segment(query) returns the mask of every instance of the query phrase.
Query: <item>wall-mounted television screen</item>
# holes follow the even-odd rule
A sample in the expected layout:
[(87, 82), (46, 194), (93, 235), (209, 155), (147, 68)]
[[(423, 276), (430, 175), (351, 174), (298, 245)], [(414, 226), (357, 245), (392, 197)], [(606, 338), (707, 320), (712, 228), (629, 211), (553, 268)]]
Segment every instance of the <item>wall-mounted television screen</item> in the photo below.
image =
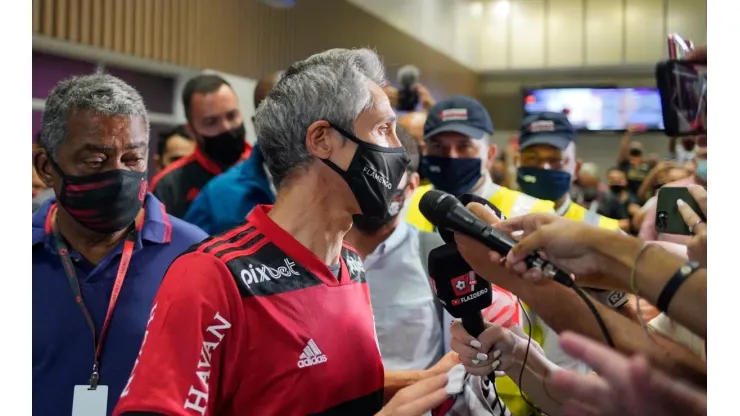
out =
[(583, 131), (625, 131), (629, 125), (641, 125), (647, 131), (658, 131), (663, 130), (663, 123), (660, 94), (657, 88), (545, 88), (524, 90), (524, 111), (526, 115), (544, 111), (565, 112), (575, 129)]

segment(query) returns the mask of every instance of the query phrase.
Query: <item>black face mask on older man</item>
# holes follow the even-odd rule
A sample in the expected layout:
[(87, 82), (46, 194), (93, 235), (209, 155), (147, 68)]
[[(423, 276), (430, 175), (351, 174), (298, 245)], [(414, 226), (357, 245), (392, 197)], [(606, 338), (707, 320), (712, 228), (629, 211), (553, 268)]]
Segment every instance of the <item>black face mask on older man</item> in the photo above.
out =
[(142, 208), (147, 190), (147, 173), (120, 169), (107, 171), (85, 176), (74, 176), (65, 174), (54, 161), (52, 165), (62, 179), (61, 193), (57, 196), (60, 205), (81, 225), (90, 230), (103, 234), (119, 231), (132, 224)]
[(389, 216), (388, 209), (397, 191), (398, 186), (405, 172), (410, 160), (403, 147), (388, 148), (365, 142), (331, 123), (329, 124), (344, 137), (358, 145), (355, 153), (346, 172), (327, 158), (321, 160), (343, 178), (348, 185), (358, 203), (363, 216), (384, 219)]
[(367, 234), (373, 234), (397, 218), (404, 206), (406, 200), (405, 193), (408, 187), (408, 181), (404, 186), (397, 190), (388, 208), (386, 216), (382, 218), (376, 217), (370, 217), (363, 215), (353, 215), (353, 227)]

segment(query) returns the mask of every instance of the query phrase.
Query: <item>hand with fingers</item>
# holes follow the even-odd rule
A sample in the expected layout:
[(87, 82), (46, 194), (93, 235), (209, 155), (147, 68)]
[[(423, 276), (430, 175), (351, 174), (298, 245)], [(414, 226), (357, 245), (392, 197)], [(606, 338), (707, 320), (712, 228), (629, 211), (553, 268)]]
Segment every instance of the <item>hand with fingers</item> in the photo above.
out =
[[(490, 323), (485, 321), (486, 329), (476, 338), (472, 337), (463, 327), (462, 322), (458, 320), (451, 327), (451, 349), (458, 353), (461, 362), (469, 374), (480, 376), (486, 376), (492, 372), (496, 372), (496, 376), (512, 375), (516, 376), (521, 368), (524, 352), (527, 347), (527, 337), (520, 329), (516, 332)], [(532, 340), (530, 347), (545, 355), (538, 343)], [(507, 371), (513, 373), (508, 375)]]
[(421, 416), (426, 414), (439, 406), (447, 399), (448, 395), (446, 391), (447, 378), (446, 374), (442, 374), (420, 381), (399, 391), (375, 416)]
[(561, 335), (560, 343), (566, 353), (575, 358), (583, 361), (593, 368), (598, 375), (583, 375), (568, 371), (553, 372), (548, 383), (555, 390), (568, 397), (563, 408), (565, 415), (593, 415), (610, 416), (614, 415), (655, 416), (682, 415), (687, 416), (706, 415), (706, 393), (679, 380), (672, 379), (662, 373), (651, 368), (646, 359), (640, 356), (629, 358), (601, 344), (574, 333), (566, 332)]
[(416, 83), (413, 88), (417, 93), (419, 97), (419, 101), (424, 111), (428, 111), (434, 106), (436, 102), (429, 90), (425, 86), (420, 83)]
[[(578, 275), (585, 275), (605, 272), (605, 264), (603, 256), (594, 249), (594, 242), (600, 239), (614, 238), (614, 233), (610, 231), (591, 226), (587, 224), (570, 220), (549, 213), (535, 213), (507, 219), (496, 224), (496, 228), (509, 233), (521, 232), (520, 241), (509, 253), (505, 260), (508, 267), (527, 280), (536, 281), (541, 280), (543, 276), (541, 269), (535, 268), (529, 269), (524, 260), (528, 255), (539, 251), (541, 256), (563, 270)], [(491, 253), (491, 261), (502, 261), (501, 256), (497, 253)]]
[[(677, 201), (679, 211), (693, 236), (687, 245), (687, 253), (690, 260), (698, 262), (702, 267), (707, 268), (707, 226), (706, 222), (702, 220), (699, 214), (693, 211), (691, 207), (682, 200)], [(707, 194), (706, 189), (698, 185), (694, 185), (688, 188), (690, 193), (701, 209), (703, 217), (707, 219)]]

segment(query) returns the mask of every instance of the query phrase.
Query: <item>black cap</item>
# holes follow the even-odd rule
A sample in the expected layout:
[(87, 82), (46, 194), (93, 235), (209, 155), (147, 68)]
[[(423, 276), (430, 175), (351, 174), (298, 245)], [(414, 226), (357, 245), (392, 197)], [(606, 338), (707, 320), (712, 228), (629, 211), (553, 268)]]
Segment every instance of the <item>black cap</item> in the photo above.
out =
[(458, 95), (439, 102), (432, 107), (429, 112), (424, 127), (424, 140), (428, 140), (435, 135), (446, 132), (453, 132), (462, 134), (475, 139), (482, 139), (485, 134), (493, 135), (494, 129), (490, 116), (483, 106), (477, 100), (464, 96)]
[(565, 114), (557, 112), (542, 112), (526, 116), (520, 129), (519, 142), (519, 146), (521, 150), (533, 145), (542, 144), (553, 146), (559, 149), (563, 150), (571, 143), (575, 141), (576, 135), (575, 131)]

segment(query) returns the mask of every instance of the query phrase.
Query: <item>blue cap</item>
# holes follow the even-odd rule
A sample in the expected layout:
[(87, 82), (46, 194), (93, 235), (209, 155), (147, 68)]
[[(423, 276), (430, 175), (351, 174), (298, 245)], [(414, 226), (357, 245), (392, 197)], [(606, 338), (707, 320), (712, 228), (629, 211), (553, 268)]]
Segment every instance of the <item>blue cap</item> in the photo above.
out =
[(482, 139), (485, 134), (493, 135), (494, 129), (490, 116), (484, 107), (476, 100), (465, 96), (457, 95), (437, 103), (430, 109), (424, 127), (424, 140), (428, 140), (438, 134), (448, 132), (453, 132), (462, 134), (475, 139)]
[(519, 143), (520, 150), (533, 145), (543, 144), (552, 146), (557, 148), (563, 150), (571, 143), (575, 141), (576, 135), (575, 131), (565, 114), (557, 112), (542, 112), (529, 115), (524, 120), (520, 128)]

